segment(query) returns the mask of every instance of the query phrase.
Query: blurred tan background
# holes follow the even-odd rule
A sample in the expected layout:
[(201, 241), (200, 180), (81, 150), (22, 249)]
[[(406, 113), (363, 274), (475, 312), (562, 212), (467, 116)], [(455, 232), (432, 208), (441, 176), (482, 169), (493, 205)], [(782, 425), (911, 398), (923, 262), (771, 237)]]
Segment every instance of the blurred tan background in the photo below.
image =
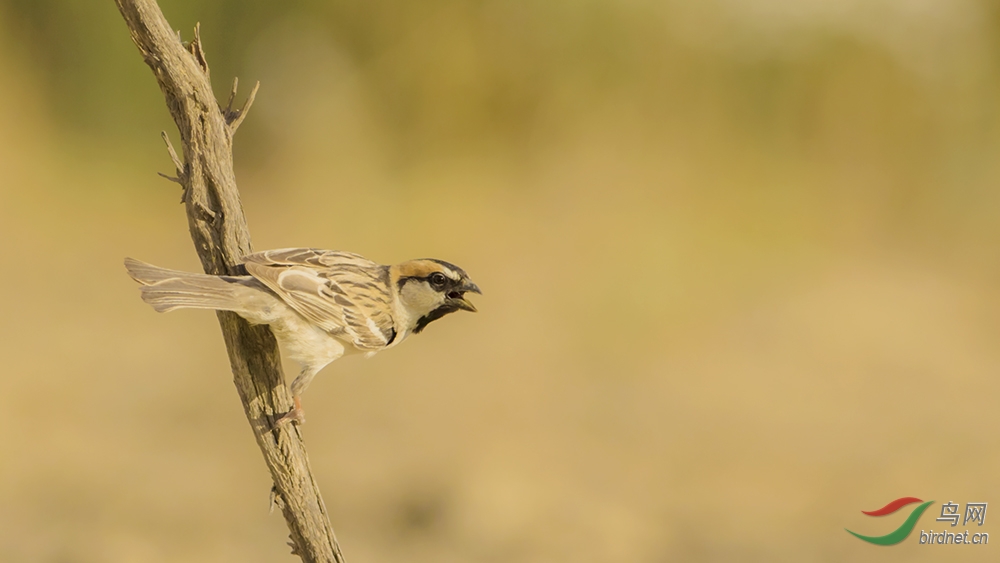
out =
[[(897, 545), (886, 549), (862, 543), (843, 530), (881, 536), (898, 526), (907, 511), (878, 520), (860, 515), (902, 495), (936, 501), (916, 529), (939, 529), (940, 503), (1000, 502), (1000, 261), (1000, 5), (970, 0), (473, 1), (160, 1), (167, 17), (188, 38), (199, 20), (217, 92), (224, 96), (233, 75), (262, 89), (235, 142), (237, 174), (257, 249), (308, 246), (351, 250), (385, 263), (429, 255), (461, 264), (484, 289), (477, 314), (456, 314), (375, 359), (348, 358), (324, 370), (304, 398), (310, 419), (303, 431), (344, 552), (351, 562), (981, 561), (996, 560), (998, 547)], [(178, 138), (153, 79), (111, 1), (3, 0), (0, 5), (0, 298), (0, 429), (0, 562), (290, 562), (282, 517), (267, 514), (269, 480), (233, 388), (215, 316), (191, 310), (159, 316), (140, 301), (120, 262), (127, 255), (172, 268), (197, 269), (176, 186), (154, 175), (171, 169), (159, 130)], [(1000, 533), (991, 511), (980, 531)]]

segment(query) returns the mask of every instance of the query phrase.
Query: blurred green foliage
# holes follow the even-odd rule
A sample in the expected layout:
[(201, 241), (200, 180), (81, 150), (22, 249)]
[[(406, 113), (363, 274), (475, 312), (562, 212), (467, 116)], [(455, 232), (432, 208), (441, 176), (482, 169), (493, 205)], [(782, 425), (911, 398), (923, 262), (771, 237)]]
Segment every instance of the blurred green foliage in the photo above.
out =
[[(754, 4), (621, 1), (556, 2), (441, 0), (417, 3), (400, 0), (367, 2), (303, 0), (280, 2), (226, 0), (217, 2), (165, 1), (162, 6), (173, 25), (189, 38), (195, 21), (201, 22), (217, 91), (226, 93), (230, 76), (241, 76), (246, 84), (262, 78), (264, 100), (275, 86), (251, 59), (250, 53), (279, 49), (282, 36), (267, 33), (284, 21), (308, 22), (311, 31), (325, 36), (346, 66), (357, 75), (390, 157), (405, 166), (427, 155), (493, 151), (522, 152), (529, 163), (531, 152), (579, 133), (579, 124), (597, 119), (628, 120), (628, 136), (666, 145), (684, 144), (701, 158), (736, 147), (751, 160), (774, 158), (784, 163), (833, 168), (828, 173), (865, 175), (873, 160), (890, 163), (893, 175), (876, 179), (896, 216), (887, 221), (949, 223), (929, 216), (982, 207), (998, 144), (998, 11), (995, 3), (961, 2), (951, 13), (885, 12), (886, 3), (847, 5), (857, 13), (825, 12), (810, 2), (795, 10), (775, 1)], [(129, 144), (163, 123), (163, 111), (127, 39), (113, 4), (60, 0), (8, 0), (0, 4), (19, 50), (43, 71), (49, 105), (65, 126)], [(870, 190), (861, 176), (808, 187), (810, 191)], [(262, 153), (276, 141), (251, 125), (244, 143)], [(768, 177), (757, 189), (773, 190), (781, 180)]]
[[(402, 0), (365, 2), (305, 0), (267, 2), (262, 0), (178, 1), (162, 2), (167, 18), (189, 39), (195, 22), (201, 21), (218, 91), (226, 92), (229, 77), (237, 75), (252, 81), (247, 54), (268, 28), (285, 19), (301, 17), (327, 34), (338, 50), (360, 74), (383, 123), (410, 151), (431, 141), (453, 148), (492, 135), (511, 145), (528, 141), (542, 119), (578, 120), (607, 103), (629, 104), (651, 134), (667, 132), (696, 139), (708, 118), (725, 121), (724, 134), (745, 135), (746, 142), (781, 146), (782, 150), (803, 150), (830, 133), (829, 127), (852, 110), (863, 110), (868, 129), (854, 131), (859, 137), (872, 132), (885, 139), (879, 148), (922, 163), (935, 146), (912, 146), (939, 137), (920, 133), (958, 125), (965, 146), (949, 148), (956, 153), (980, 153), (983, 141), (992, 142), (997, 119), (992, 93), (997, 80), (998, 9), (991, 3), (976, 3), (977, 33), (924, 38), (924, 51), (903, 52), (911, 46), (882, 44), (844, 22), (815, 21), (754, 31), (779, 46), (769, 51), (726, 13), (727, 2), (702, 3), (595, 0), (580, 2), (437, 0), (415, 3)], [(134, 70), (139, 63), (122, 35), (122, 24), (113, 4), (62, 0), (5, 0), (0, 6), (7, 14), (8, 28), (47, 79), (51, 106), (67, 123), (91, 133), (111, 132), (139, 134), (157, 107), (134, 94), (149, 91), (148, 77)], [(879, 17), (859, 9), (858, 19)]]

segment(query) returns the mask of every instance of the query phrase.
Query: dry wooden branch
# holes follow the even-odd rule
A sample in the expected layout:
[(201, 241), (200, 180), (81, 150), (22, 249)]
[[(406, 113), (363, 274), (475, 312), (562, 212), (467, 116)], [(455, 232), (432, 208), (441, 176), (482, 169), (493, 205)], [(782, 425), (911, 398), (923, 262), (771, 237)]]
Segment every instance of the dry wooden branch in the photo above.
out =
[[(206, 274), (233, 274), (242, 257), (251, 252), (250, 237), (235, 180), (232, 163), (232, 137), (246, 115), (257, 90), (256, 85), (241, 110), (231, 110), (236, 84), (226, 108), (221, 108), (210, 86), (209, 70), (200, 38), (200, 29), (196, 27), (193, 41), (186, 47), (170, 27), (155, 0), (115, 0), (134, 41), (159, 84), (182, 139), (184, 160), (183, 164), (163, 133), (178, 176), (169, 178), (183, 184), (190, 233)], [(296, 425), (275, 425), (276, 420), (291, 408), (291, 397), (284, 382), (275, 339), (267, 326), (252, 327), (235, 314), (219, 311), (218, 316), (230, 358), (235, 383), (251, 427), (274, 482), (273, 495), (288, 524), (293, 552), (307, 562), (343, 562), (318, 486), (311, 472), (306, 451)]]

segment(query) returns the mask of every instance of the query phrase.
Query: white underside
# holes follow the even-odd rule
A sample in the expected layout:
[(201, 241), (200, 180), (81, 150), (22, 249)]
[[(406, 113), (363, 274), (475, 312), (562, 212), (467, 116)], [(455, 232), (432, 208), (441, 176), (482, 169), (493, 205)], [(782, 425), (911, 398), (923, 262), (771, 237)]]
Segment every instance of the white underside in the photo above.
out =
[(370, 356), (373, 352), (358, 350), (352, 343), (344, 341), (313, 325), (283, 302), (270, 294), (258, 291), (256, 296), (260, 301), (249, 305), (246, 311), (236, 311), (244, 318), (254, 324), (266, 324), (270, 326), (286, 356), (302, 366), (305, 379), (300, 392), (316, 372), (344, 355), (367, 352)]

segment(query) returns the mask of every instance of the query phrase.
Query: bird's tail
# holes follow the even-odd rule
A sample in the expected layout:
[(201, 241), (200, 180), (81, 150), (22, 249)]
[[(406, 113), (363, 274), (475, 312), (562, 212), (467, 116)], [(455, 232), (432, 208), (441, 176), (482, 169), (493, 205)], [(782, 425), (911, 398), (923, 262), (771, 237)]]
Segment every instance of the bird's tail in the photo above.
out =
[(240, 277), (208, 275), (165, 269), (130, 258), (125, 258), (125, 267), (132, 278), (141, 284), (141, 298), (158, 312), (166, 312), (181, 308), (191, 308), (225, 310), (239, 312), (244, 309), (240, 296), (249, 289)]

